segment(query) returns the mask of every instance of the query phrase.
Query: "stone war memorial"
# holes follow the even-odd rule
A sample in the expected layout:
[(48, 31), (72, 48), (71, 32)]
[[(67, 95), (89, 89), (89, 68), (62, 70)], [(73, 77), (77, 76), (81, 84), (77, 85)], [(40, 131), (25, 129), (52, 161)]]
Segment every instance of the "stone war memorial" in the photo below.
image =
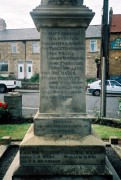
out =
[(113, 176), (108, 166), (107, 161), (105, 146), (102, 140), (92, 133), (91, 122), (92, 118), (86, 114), (85, 75), (85, 32), (95, 13), (83, 4), (83, 0), (42, 0), (40, 5), (37, 7), (30, 13), (37, 29), (40, 33), (40, 42), (41, 46), (40, 61), (40, 103), (39, 112), (35, 115), (33, 124), (28, 131), (20, 145), (20, 164), (17, 168), (12, 177), (13, 180), (112, 180)]

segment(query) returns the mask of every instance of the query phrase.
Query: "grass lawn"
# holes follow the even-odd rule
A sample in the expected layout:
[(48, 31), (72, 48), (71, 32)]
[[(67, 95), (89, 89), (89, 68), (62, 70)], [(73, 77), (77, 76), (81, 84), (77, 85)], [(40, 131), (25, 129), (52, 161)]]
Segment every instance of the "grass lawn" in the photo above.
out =
[(14, 140), (22, 140), (31, 124), (25, 124), (27, 123), (23, 124), (13, 124), (9, 125), (11, 124), (5, 125), (0, 125), (0, 139), (4, 136), (11, 136), (11, 139)]
[(93, 128), (97, 135), (101, 137), (101, 139), (109, 139), (110, 136), (118, 136), (116, 137), (121, 138), (121, 128), (117, 128), (101, 125), (100, 125), (94, 124), (96, 125), (92, 125), (92, 129)]
[[(4, 136), (11, 136), (11, 139), (14, 140), (22, 140), (24, 137), (27, 131), (31, 124), (12, 124), (10, 125), (0, 125), (0, 139)], [(92, 126), (94, 130), (97, 134), (98, 135), (103, 139), (109, 139), (110, 136), (118, 136), (116, 137), (121, 138), (121, 128), (115, 128), (102, 125), (99, 125), (95, 124), (97, 125), (92, 125)]]

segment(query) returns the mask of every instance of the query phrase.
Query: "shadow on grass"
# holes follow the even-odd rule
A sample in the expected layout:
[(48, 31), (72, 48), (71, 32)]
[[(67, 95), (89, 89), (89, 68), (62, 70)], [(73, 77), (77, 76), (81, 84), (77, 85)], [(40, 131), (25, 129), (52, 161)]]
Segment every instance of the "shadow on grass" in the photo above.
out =
[(5, 118), (0, 118), (0, 124), (18, 124), (29, 123), (33, 123), (33, 117), (3, 117)]

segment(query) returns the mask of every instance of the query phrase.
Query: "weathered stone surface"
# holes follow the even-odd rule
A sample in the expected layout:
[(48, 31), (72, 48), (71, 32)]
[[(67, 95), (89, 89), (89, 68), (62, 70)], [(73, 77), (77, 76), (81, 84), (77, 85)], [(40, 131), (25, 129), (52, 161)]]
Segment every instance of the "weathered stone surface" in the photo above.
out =
[(99, 139), (92, 135), (86, 136), (82, 138), (81, 139), (79, 135), (69, 135), (53, 136), (55, 135), (49, 136), (51, 135), (45, 136), (41, 136), (39, 137), (34, 135), (31, 127), (23, 141), (20, 146), (20, 164), (23, 165), (31, 166), (38, 165), (57, 164), (62, 165), (66, 164), (66, 165), (70, 164), (75, 165), (84, 164), (91, 165), (89, 164), (96, 165), (104, 165), (105, 163), (105, 147), (103, 142)]
[(41, 70), (40, 74), (41, 78), (40, 91), (40, 106), (39, 113), (75, 113), (73, 112), (81, 113), (85, 113), (85, 70), (84, 66), (85, 62), (85, 55), (84, 51), (85, 47), (84, 43), (84, 39), (85, 29), (76, 28), (78, 29), (72, 28), (65, 28), (67, 29), (59, 28), (43, 28), (41, 31)]
[[(29, 147), (21, 148), (20, 160), (20, 164), (24, 166), (33, 166), (46, 165), (50, 165), (50, 164), (54, 166), (55, 165), (69, 165), (67, 164), (78, 165), (82, 164), (89, 165), (96, 165), (96, 164), (100, 165), (104, 165), (105, 163), (105, 159), (104, 148), (98, 147), (100, 148), (94, 147), (85, 146), (87, 147), (61, 147), (54, 147), (54, 150), (49, 146), (45, 148), (40, 146), (41, 147), (37, 147), (37, 146), (35, 147)], [(71, 153), (69, 152), (72, 151)]]
[(57, 28), (61, 27), (62, 28), (66, 27), (67, 28), (87, 28), (93, 17), (95, 13), (87, 7), (81, 4), (81, 3), (77, 5), (73, 5), (71, 4), (67, 5), (51, 4), (47, 4), (45, 1), (44, 6), (40, 5), (30, 13), (37, 29), (38, 29), (38, 31), (43, 28), (47, 28), (51, 27)]
[(82, 164), (89, 165), (104, 165), (105, 163), (105, 151), (104, 147), (98, 146), (100, 147), (95, 146), (91, 147), (87, 145), (88, 146), (57, 146), (51, 147), (51, 145), (49, 146), (43, 147), (45, 146), (39, 146), (39, 148), (36, 144), (36, 146), (25, 147), (21, 147), (20, 154), (20, 164), (23, 165), (29, 166), (49, 165), (49, 164), (54, 165), (69, 165), (67, 164), (78, 165)]
[(3, 136), (0, 141), (0, 144), (5, 144), (3, 145), (7, 144), (6, 145), (11, 143), (11, 137), (9, 136)]
[(74, 115), (70, 116), (70, 117), (66, 115), (62, 117), (57, 117), (55, 113), (55, 116), (51, 114), (50, 116), (49, 114), (47, 115), (42, 117), (42, 114), (36, 114), (35, 118), (34, 119), (34, 131), (35, 135), (39, 135), (37, 136), (44, 135), (48, 134), (53, 135), (51, 134), (56, 135), (73, 134), (80, 134), (78, 135), (83, 136), (90, 135), (91, 133), (91, 119), (90, 117), (89, 119), (87, 115), (83, 116), (79, 116)]
[(22, 95), (20, 93), (16, 92), (10, 92), (12, 93), (7, 93), (4, 97), (4, 101), (8, 104), (8, 108), (13, 117), (18, 117), (22, 116)]
[(109, 171), (107, 166), (102, 166), (98, 165), (94, 166), (86, 165), (72, 165), (64, 166), (66, 165), (57, 166), (59, 165), (54, 166), (54, 167), (50, 165), (51, 166), (41, 166), (29, 167), (31, 166), (23, 167), (19, 167), (15, 173), (13, 177), (13, 180), (35, 180), (35, 178), (38, 180), (42, 180), (40, 179), (47, 180), (85, 180), (112, 180), (113, 178)]
[(41, 3), (43, 5), (47, 5), (49, 4), (52, 5), (50, 4), (55, 5), (82, 5), (83, 4), (83, 0), (42, 0)]

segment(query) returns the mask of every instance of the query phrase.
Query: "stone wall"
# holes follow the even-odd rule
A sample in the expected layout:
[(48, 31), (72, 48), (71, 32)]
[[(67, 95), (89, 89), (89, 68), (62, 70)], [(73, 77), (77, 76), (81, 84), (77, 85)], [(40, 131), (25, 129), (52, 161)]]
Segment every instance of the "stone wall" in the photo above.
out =
[(12, 53), (11, 47), (11, 43), (13, 43), (14, 42), (0, 42), (0, 61), (7, 61), (8, 63), (8, 72), (3, 72), (3, 74), (7, 74), (13, 76), (15, 78), (19, 77), (18, 76), (18, 62), (23, 62), (24, 64), (24, 71), (25, 71), (24, 73), (26, 78), (26, 62), (28, 61), (32, 61), (33, 67), (33, 76), (34, 74), (39, 72), (39, 65), (40, 67), (39, 63), (40, 63), (39, 53), (32, 53), (32, 41), (26, 41), (26, 45), (25, 46), (25, 42), (21, 41), (15, 41), (14, 43), (17, 43), (17, 51), (18, 49), (17, 53)]
[(97, 69), (95, 61), (96, 58), (100, 58), (100, 39), (97, 39), (97, 51), (95, 52), (90, 52), (90, 39), (87, 39), (86, 42), (86, 77), (88, 78), (93, 77), (91, 78), (96, 78)]

